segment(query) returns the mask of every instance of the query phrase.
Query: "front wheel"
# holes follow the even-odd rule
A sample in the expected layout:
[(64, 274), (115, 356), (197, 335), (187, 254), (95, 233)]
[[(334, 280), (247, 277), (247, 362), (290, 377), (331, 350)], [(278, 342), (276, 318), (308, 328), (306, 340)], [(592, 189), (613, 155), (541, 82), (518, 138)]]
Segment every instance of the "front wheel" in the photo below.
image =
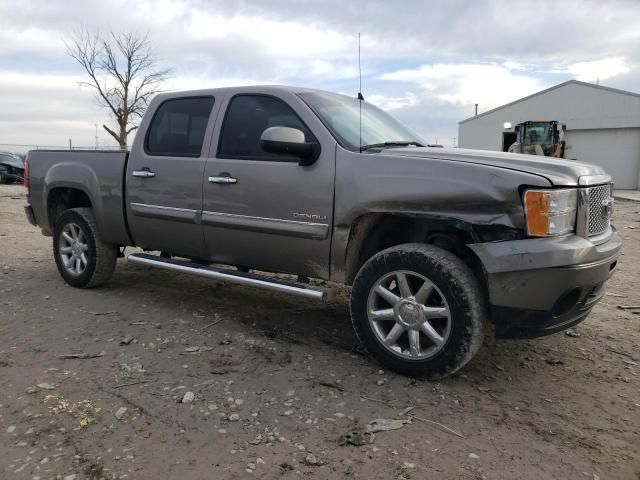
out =
[(53, 238), (54, 257), (60, 274), (68, 285), (81, 288), (88, 288), (100, 286), (109, 280), (115, 268), (118, 252), (117, 246), (103, 242), (97, 227), (92, 208), (75, 208), (66, 211), (56, 220)]
[(405, 375), (433, 379), (445, 377), (452, 374), (464, 366), (478, 351), (482, 343), (487, 313), (486, 303), (482, 291), (474, 274), (458, 257), (440, 248), (422, 244), (405, 244), (379, 252), (364, 264), (356, 276), (351, 293), (351, 318), (356, 333), (363, 345), (375, 359), (392, 370)]

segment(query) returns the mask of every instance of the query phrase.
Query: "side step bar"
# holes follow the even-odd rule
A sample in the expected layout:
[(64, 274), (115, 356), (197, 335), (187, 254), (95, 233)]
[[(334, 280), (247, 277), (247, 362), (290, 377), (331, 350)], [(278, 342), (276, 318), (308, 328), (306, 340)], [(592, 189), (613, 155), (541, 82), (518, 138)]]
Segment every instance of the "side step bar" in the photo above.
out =
[(200, 276), (216, 280), (265, 289), (323, 301), (331, 300), (334, 296), (334, 290), (317, 288), (305, 284), (278, 279), (267, 276), (230, 270), (224, 270), (185, 260), (171, 259), (144, 253), (134, 253), (127, 256), (128, 262), (172, 271)]

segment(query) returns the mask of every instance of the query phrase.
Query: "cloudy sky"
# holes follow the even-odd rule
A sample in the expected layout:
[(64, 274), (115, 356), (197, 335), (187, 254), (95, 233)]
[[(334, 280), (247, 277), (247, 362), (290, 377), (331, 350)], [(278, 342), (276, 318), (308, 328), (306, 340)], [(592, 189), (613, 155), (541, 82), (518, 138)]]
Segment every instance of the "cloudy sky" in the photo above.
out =
[[(186, 89), (247, 84), (291, 84), (331, 90), (355, 95), (358, 88), (357, 65), (357, 33), (362, 31), (363, 92), (366, 99), (386, 109), (416, 130), (428, 141), (451, 145), (457, 135), (457, 122), (472, 115), (477, 102), (481, 112), (572, 78), (640, 92), (640, 1), (538, 0), (534, 1), (468, 0), (364, 0), (220, 0), (66, 0), (0, 0), (0, 144), (66, 145), (70, 137), (75, 145), (94, 146), (95, 126), (110, 121), (106, 111), (97, 107), (90, 89), (77, 86), (84, 78), (80, 67), (65, 54), (65, 42), (78, 27), (103, 32), (110, 30), (148, 32), (158, 58), (165, 66), (174, 68), (173, 78), (166, 84), (166, 89)], [(113, 144), (104, 131), (99, 129), (100, 144)]]

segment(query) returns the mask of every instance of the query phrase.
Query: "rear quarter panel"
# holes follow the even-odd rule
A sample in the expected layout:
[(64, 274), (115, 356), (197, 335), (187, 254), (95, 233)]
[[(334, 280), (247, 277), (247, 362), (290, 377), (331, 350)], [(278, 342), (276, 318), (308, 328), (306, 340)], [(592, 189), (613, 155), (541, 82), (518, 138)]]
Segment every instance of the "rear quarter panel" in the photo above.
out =
[(33, 208), (38, 225), (45, 230), (52, 230), (52, 221), (49, 217), (47, 205), (50, 193), (56, 188), (73, 188), (83, 191), (89, 198), (93, 207), (98, 227), (105, 242), (121, 245), (131, 244), (127, 231), (123, 207), (123, 176), (128, 154), (124, 151), (91, 151), (38, 150), (28, 152), (31, 185), (29, 201)]

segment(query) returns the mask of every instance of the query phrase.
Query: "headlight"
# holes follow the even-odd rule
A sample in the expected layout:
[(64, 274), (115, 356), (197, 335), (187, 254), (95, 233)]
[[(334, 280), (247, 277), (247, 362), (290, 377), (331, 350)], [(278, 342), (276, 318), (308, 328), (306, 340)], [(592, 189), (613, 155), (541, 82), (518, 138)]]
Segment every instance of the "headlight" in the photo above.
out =
[(573, 232), (575, 228), (577, 205), (577, 190), (573, 189), (562, 189), (558, 190), (527, 190), (524, 195), (524, 201), (528, 235), (533, 236), (555, 236)]

